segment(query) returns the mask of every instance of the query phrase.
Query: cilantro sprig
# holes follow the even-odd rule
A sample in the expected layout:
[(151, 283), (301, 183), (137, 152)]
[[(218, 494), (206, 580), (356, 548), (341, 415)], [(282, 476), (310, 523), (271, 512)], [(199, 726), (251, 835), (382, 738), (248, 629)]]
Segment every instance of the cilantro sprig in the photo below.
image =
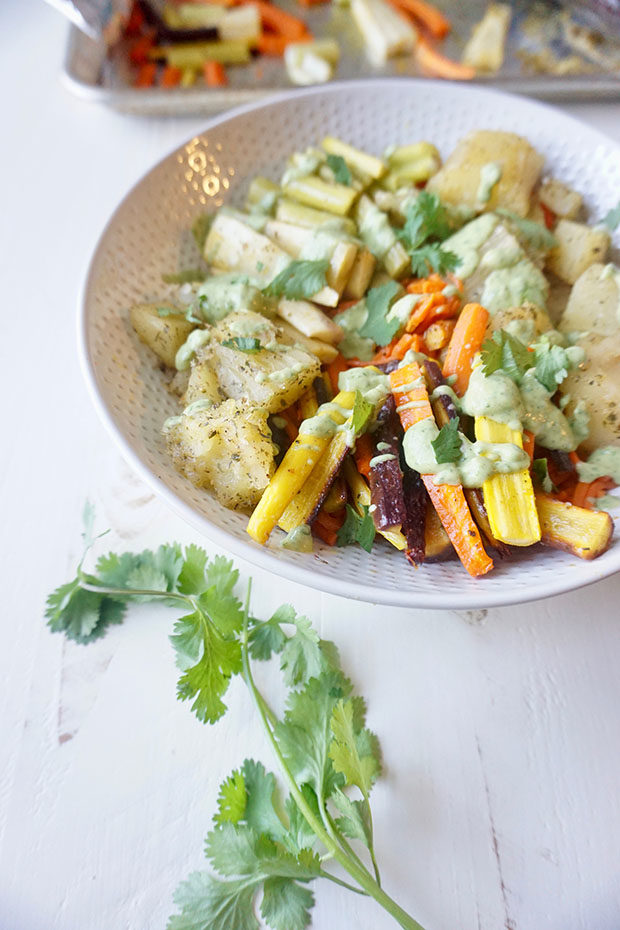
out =
[[(283, 798), (275, 776), (259, 762), (248, 758), (221, 783), (212, 827), (204, 844), (208, 870), (193, 872), (178, 888), (174, 897), (178, 912), (168, 920), (167, 930), (259, 930), (255, 911), (259, 898), (261, 918), (274, 930), (306, 930), (315, 898), (309, 885), (320, 878), (375, 899), (405, 930), (423, 930), (382, 888), (374, 850), (374, 831), (369, 796), (382, 767), (378, 738), (366, 727), (364, 702), (342, 670), (335, 644), (320, 639), (309, 620), (285, 604), (265, 621), (250, 614), (251, 581), (242, 601), (239, 596), (239, 577), (231, 562), (220, 556), (211, 559), (197, 546), (166, 545), (139, 553), (108, 554), (99, 558), (92, 573), (84, 569), (85, 558), (94, 543), (92, 508), (85, 509), (84, 553), (73, 580), (49, 595), (46, 614), (50, 628), (81, 644), (91, 642), (104, 634), (111, 623), (120, 623), (132, 602), (151, 601), (175, 607), (183, 614), (175, 623), (170, 640), (180, 672), (177, 688), (178, 699), (192, 701), (192, 709), (201, 722), (215, 723), (227, 712), (223, 698), (233, 679), (241, 679), (249, 691), (280, 770), (287, 793)], [(253, 662), (277, 660), (287, 692), (283, 713), (276, 715), (254, 680)], [(330, 862), (340, 867), (339, 875), (330, 870)], [(367, 512), (361, 522), (372, 521)]]
[(501, 369), (519, 385), (525, 373), (534, 363), (534, 358), (525, 344), (505, 330), (497, 330), (491, 338), (483, 343), (481, 355), (484, 374), (488, 376)]
[(436, 194), (422, 190), (414, 202), (410, 204), (406, 212), (405, 223), (398, 235), (411, 257), (412, 274), (421, 277), (426, 276), (431, 271), (444, 274), (455, 269), (458, 264), (458, 258), (454, 253), (441, 247), (441, 243), (452, 233), (453, 227), (448, 212)]
[(378, 346), (388, 345), (402, 324), (398, 318), (389, 319), (388, 314), (392, 301), (402, 291), (401, 286), (395, 281), (388, 281), (386, 283), (370, 289), (364, 299), (367, 312), (367, 319), (358, 334), (363, 337), (372, 339)]
[(462, 452), (461, 435), (459, 431), (459, 417), (454, 417), (442, 426), (435, 440), (430, 441), (433, 449), (437, 464), (456, 464), (462, 459)]
[(375, 524), (367, 506), (363, 506), (363, 515), (360, 516), (354, 508), (347, 504), (345, 522), (339, 530), (337, 536), (337, 546), (345, 546), (357, 543), (368, 552), (371, 551), (376, 532)]
[(352, 182), (352, 176), (349, 168), (346, 162), (342, 156), (331, 154), (327, 154), (327, 164), (333, 173), (336, 182), (345, 185), (350, 186)]
[(283, 296), (288, 299), (304, 299), (312, 297), (326, 285), (326, 273), (330, 264), (327, 259), (310, 260), (298, 259), (290, 262), (263, 290), (263, 294), (268, 297), (279, 297)]

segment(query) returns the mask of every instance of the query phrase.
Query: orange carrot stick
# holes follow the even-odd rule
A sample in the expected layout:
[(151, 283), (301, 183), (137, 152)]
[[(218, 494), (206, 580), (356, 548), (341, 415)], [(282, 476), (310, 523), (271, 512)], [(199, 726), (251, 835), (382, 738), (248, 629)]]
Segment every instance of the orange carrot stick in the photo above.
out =
[(593, 501), (604, 495), (608, 491), (616, 485), (613, 479), (608, 477), (601, 477), (589, 483), (585, 482), (577, 482), (572, 499), (573, 504), (580, 507), (591, 510), (593, 505)]
[(297, 40), (291, 40), (281, 35), (263, 32), (258, 38), (255, 46), (259, 53), (269, 56), (277, 57), (283, 55), (287, 45), (292, 41)]
[(129, 57), (132, 64), (137, 65), (141, 65), (147, 62), (148, 58), (148, 54), (154, 44), (154, 37), (151, 35), (142, 35), (133, 42), (129, 51)]
[(357, 469), (359, 473), (368, 479), (370, 474), (370, 462), (375, 453), (373, 443), (370, 434), (366, 433), (356, 438), (354, 458)]
[(345, 512), (342, 510), (335, 514), (328, 514), (322, 509), (312, 523), (312, 531), (324, 542), (328, 545), (333, 546), (337, 544), (338, 531), (344, 523)]
[(329, 376), (334, 395), (338, 393), (338, 377), (341, 372), (346, 370), (349, 366), (349, 362), (339, 353), (336, 357), (330, 364), (326, 366), (326, 370)]
[(393, 4), (401, 9), (409, 13), (424, 26), (433, 37), (439, 39), (443, 38), (450, 32), (451, 24), (448, 18), (437, 8), (424, 0), (392, 0)]
[(461, 397), (467, 387), (471, 373), (471, 364), (475, 354), (479, 351), (483, 343), (489, 319), (489, 312), (479, 304), (471, 303), (464, 307), (457, 321), (447, 352), (443, 368), (444, 377), (455, 375), (454, 391)]
[(203, 69), (205, 82), (208, 87), (222, 87), (228, 85), (228, 79), (224, 65), (221, 62), (209, 60), (204, 63)]
[(424, 340), (429, 351), (434, 352), (439, 352), (448, 345), (456, 324), (454, 319), (444, 319), (434, 320), (430, 325), (426, 326), (424, 332)]
[(533, 461), (534, 454), (535, 440), (534, 434), (528, 430), (523, 430), (523, 451), (527, 453), (530, 459), (530, 462)]
[(308, 31), (305, 23), (300, 19), (288, 13), (266, 0), (255, 0), (255, 4), (258, 8), (263, 26), (271, 29), (275, 32), (292, 40), (298, 40), (306, 37)]
[(177, 86), (181, 80), (182, 72), (179, 68), (168, 65), (163, 69), (159, 82), (161, 87), (171, 88)]
[(435, 76), (451, 80), (472, 80), (476, 74), (475, 69), (448, 58), (432, 47), (424, 37), (420, 35), (415, 50), (417, 61), (422, 70)]
[[(437, 485), (432, 474), (421, 476), (434, 507), (462, 563), (471, 576), (477, 577), (485, 574), (493, 568), (493, 563), (484, 549), (478, 528), (471, 515), (461, 485)], [(393, 372), (389, 376), (396, 404), (396, 408), (405, 431), (424, 419), (433, 418), (432, 409), (419, 365), (414, 362)]]
[(146, 62), (140, 66), (133, 86), (142, 88), (151, 87), (154, 83), (156, 75), (157, 66), (155, 62)]

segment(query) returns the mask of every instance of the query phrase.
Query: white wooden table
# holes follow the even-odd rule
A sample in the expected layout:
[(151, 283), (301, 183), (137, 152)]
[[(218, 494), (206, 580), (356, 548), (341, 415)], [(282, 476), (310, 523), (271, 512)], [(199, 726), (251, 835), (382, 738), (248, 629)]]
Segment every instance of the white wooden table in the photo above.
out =
[[(203, 867), (202, 849), (220, 780), (248, 754), (272, 762), (242, 685), (232, 688), (230, 715), (215, 728), (202, 727), (175, 697), (175, 669), (167, 640), (172, 612), (148, 607), (134, 609), (127, 623), (87, 649), (49, 634), (42, 619), (46, 593), (70, 576), (79, 552), (82, 507), (87, 496), (95, 502), (101, 528), (112, 527), (104, 547), (140, 549), (174, 539), (204, 543), (133, 477), (93, 414), (79, 373), (74, 334), (78, 290), (97, 237), (113, 206), (148, 166), (202, 127), (201, 119), (161, 120), (124, 117), (74, 100), (57, 80), (66, 28), (59, 16), (34, 0), (0, 6), (0, 60), (3, 112), (0, 170), (3, 184), (0, 254), (3, 298), (0, 350), (4, 375), (1, 550), (4, 601), (0, 619), (0, 922), (1, 930), (157, 930), (173, 910), (172, 891), (190, 870)], [(620, 576), (573, 594), (521, 607), (458, 613), (377, 608), (322, 595), (239, 563), (242, 576), (253, 574), (256, 612), (290, 601), (310, 615), (322, 635), (338, 641), (346, 668), (370, 703), (369, 723), (381, 736), (387, 770), (374, 795), (378, 853), (387, 890), (429, 930), (617, 930), (620, 925), (620, 675)], [(377, 906), (333, 887), (318, 887), (314, 926), (320, 930), (382, 930), (395, 926)], [(567, 108), (620, 141), (619, 104)]]

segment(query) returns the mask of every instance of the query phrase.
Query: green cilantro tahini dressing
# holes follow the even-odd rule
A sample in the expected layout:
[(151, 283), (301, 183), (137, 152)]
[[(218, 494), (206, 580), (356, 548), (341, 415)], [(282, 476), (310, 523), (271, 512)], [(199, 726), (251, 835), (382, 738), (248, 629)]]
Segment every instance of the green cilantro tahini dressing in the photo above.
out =
[(497, 474), (507, 474), (520, 471), (529, 466), (529, 456), (515, 444), (505, 443), (470, 442), (465, 436), (460, 436), (462, 457), (458, 463), (437, 464), (432, 443), (439, 434), (436, 424), (431, 418), (424, 418), (406, 431), (403, 442), (405, 460), (410, 467), (422, 474), (433, 474), (435, 484), (462, 485), (469, 488), (481, 487), (486, 480)]
[(322, 229), (319, 226), (302, 248), (299, 254), (299, 259), (306, 260), (330, 260), (336, 247), (345, 237), (341, 236), (337, 236), (328, 230)]
[(484, 374), (482, 366), (478, 366), (472, 371), (468, 387), (461, 401), (462, 411), (473, 417), (484, 416), (507, 425), (512, 429), (517, 430), (521, 429), (521, 421), (523, 410), (519, 388), (512, 379), (500, 370), (488, 376)]
[(581, 481), (590, 483), (600, 477), (610, 476), (618, 484), (620, 484), (620, 446), (607, 446), (598, 449), (588, 458), (587, 462), (577, 463), (577, 468), (579, 475)]
[(303, 371), (305, 367), (303, 363), (299, 362), (284, 368), (273, 371), (268, 374), (259, 371), (256, 376), (256, 381), (259, 383), (263, 383), (266, 381), (281, 382), (285, 382), (291, 379), (302, 371)]
[(336, 413), (348, 418), (351, 414), (351, 410), (333, 402), (329, 402), (320, 406), (315, 416), (308, 418), (302, 422), (299, 429), (299, 433), (303, 435), (311, 435), (323, 438), (329, 438), (342, 428), (332, 419), (331, 414)]
[(488, 250), (482, 257), (480, 264), (481, 267), (492, 269), (501, 269), (515, 264), (524, 254), (522, 249), (518, 245), (512, 246), (499, 246)]
[(306, 524), (302, 524), (289, 532), (281, 543), (281, 547), (290, 550), (302, 552), (313, 552), (313, 542), (310, 527)]
[(480, 171), (480, 179), (476, 197), (477, 203), (484, 205), (490, 200), (494, 188), (501, 178), (502, 174), (502, 165), (498, 162), (489, 162), (483, 165)]
[(365, 400), (376, 406), (390, 393), (389, 377), (383, 373), (371, 367), (356, 367), (340, 373), (338, 382), (339, 390), (344, 391), (354, 391), (359, 390)]
[(191, 332), (187, 339), (178, 350), (175, 357), (175, 367), (180, 371), (186, 370), (190, 365), (192, 359), (199, 348), (207, 344), (210, 340), (210, 334), (208, 330), (204, 329), (196, 329)]
[(368, 312), (365, 302), (362, 300), (334, 317), (334, 322), (344, 330), (344, 337), (340, 342), (338, 347), (342, 355), (346, 358), (358, 358), (362, 361), (369, 361), (374, 353), (374, 344), (372, 340), (359, 335), (359, 331), (364, 325), (368, 317)]
[(452, 387), (446, 384), (440, 384), (432, 392), (429, 399), (432, 402), (442, 396), (448, 396), (457, 409), (461, 409), (461, 400), (455, 393)]
[(388, 216), (373, 203), (369, 202), (363, 216), (358, 222), (359, 234), (367, 247), (377, 258), (382, 259), (394, 244), (395, 238), (394, 232), (389, 222)]
[(386, 453), (375, 456), (369, 460), (369, 467), (373, 468), (379, 464), (396, 459), (396, 455), (389, 453)]
[(444, 242), (442, 247), (456, 255), (460, 262), (455, 271), (461, 279), (469, 277), (477, 269), (480, 259), (479, 250), (489, 238), (499, 221), (498, 217), (490, 213), (481, 216), (468, 223)]
[(548, 295), (549, 287), (548, 283), (541, 271), (528, 258), (523, 258), (512, 265), (500, 268), (491, 272), (486, 278), (480, 302), (492, 315), (501, 309), (519, 306), (526, 302), (530, 302), (544, 309)]
[(567, 419), (557, 406), (552, 403), (550, 394), (547, 390), (535, 377), (533, 371), (529, 370), (524, 376), (521, 386), (521, 393), (523, 408), (522, 420), (523, 428), (530, 430), (541, 444), (547, 448), (568, 452), (574, 450), (578, 444)]
[(521, 319), (512, 319), (503, 327), (505, 331), (528, 347), (533, 342), (536, 336), (536, 327), (533, 319), (526, 318)]

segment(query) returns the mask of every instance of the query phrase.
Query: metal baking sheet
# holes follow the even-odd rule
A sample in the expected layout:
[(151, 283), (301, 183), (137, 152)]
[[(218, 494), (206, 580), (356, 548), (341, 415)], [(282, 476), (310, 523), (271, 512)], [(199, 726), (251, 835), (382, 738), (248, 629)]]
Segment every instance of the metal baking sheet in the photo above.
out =
[[(103, 45), (88, 38), (75, 27), (71, 26), (64, 67), (64, 82), (82, 98), (105, 103), (121, 111), (154, 115), (214, 114), (292, 87), (280, 58), (258, 57), (248, 65), (228, 67), (229, 85), (221, 90), (198, 85), (187, 88), (133, 88), (125, 51), (121, 46), (108, 56)], [(558, 75), (528, 71), (523, 62), (524, 55), (534, 62), (544, 48), (561, 57), (574, 52), (557, 40), (555, 25), (562, 14), (560, 7), (517, 0), (513, 4), (514, 16), (507, 43), (504, 65), (498, 74), (474, 79), (474, 83), (545, 99), (570, 101), (591, 100), (620, 100), (620, 36), (603, 40), (601, 50), (604, 54), (608, 43), (611, 52), (619, 55), (616, 71), (603, 70), (595, 60), (589, 61), (587, 73)], [(412, 55), (391, 59), (384, 67), (373, 66), (367, 58), (361, 38), (348, 8), (326, 3), (308, 8), (301, 7), (295, 0), (278, 0), (278, 5), (304, 18), (316, 37), (332, 36), (340, 42), (341, 56), (336, 75), (337, 80), (377, 76), (422, 76)], [(454, 2), (444, 1), (436, 3), (450, 18), (453, 27), (450, 35), (437, 46), (443, 54), (458, 60), (473, 26), (483, 16), (488, 1)]]

